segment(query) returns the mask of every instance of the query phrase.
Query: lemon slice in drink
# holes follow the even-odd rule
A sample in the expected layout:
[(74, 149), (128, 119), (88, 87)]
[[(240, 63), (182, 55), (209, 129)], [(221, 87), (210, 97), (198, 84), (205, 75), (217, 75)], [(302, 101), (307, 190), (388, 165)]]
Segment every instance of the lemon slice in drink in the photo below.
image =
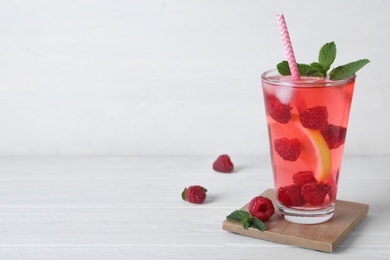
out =
[[(298, 138), (301, 143), (301, 153), (298, 160), (295, 163), (300, 165), (302, 171), (309, 169), (313, 172), (315, 177), (318, 182), (322, 182), (330, 177), (332, 165), (331, 154), (326, 142), (322, 135), (319, 131), (309, 129), (302, 126), (298, 115), (291, 113), (291, 119), (287, 124), (281, 125), (269, 117), (267, 118), (270, 128), (271, 135), (273, 140), (284, 137), (293, 138)], [(277, 160), (281, 160), (278, 157)]]
[[(318, 182), (321, 182), (329, 178), (331, 174), (331, 158), (330, 151), (324, 139), (321, 134), (317, 131), (306, 129), (308, 133), (308, 136), (311, 141), (313, 145), (314, 151), (316, 153), (312, 154), (317, 158), (317, 166), (314, 172), (314, 175)], [(303, 161), (306, 158), (302, 158)]]

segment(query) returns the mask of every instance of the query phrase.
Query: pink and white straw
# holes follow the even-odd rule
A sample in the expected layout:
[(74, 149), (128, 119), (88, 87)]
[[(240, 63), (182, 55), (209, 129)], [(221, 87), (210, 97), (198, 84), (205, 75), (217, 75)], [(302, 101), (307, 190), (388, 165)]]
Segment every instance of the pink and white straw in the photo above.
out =
[(293, 81), (299, 81), (300, 79), (299, 71), (297, 65), (289, 34), (285, 20), (284, 15), (280, 14), (281, 15), (277, 15), (277, 19), (282, 39), (285, 51), (290, 69)]

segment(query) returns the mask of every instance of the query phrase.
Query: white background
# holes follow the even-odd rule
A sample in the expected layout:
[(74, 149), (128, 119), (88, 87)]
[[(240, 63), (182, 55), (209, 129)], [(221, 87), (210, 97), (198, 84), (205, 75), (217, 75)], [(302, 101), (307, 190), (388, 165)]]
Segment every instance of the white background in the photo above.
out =
[(389, 33), (390, 23), (390, 1), (381, 0), (351, 1), (214, 1), (110, 1), (43, 1), (2, 1), (0, 7), (0, 155), (126, 155), (217, 155), (223, 153), (234, 155), (268, 155), (268, 142), (260, 80), (261, 73), (285, 58), (275, 15), (284, 12), (298, 62), (305, 63), (314, 61), (321, 46), (326, 42), (335, 41), (339, 50), (335, 66), (363, 58), (369, 58), (372, 62), (358, 73), (345, 152), (350, 155), (372, 155), (389, 154), (390, 128), (389, 114), (390, 92), (387, 76), (390, 69)]

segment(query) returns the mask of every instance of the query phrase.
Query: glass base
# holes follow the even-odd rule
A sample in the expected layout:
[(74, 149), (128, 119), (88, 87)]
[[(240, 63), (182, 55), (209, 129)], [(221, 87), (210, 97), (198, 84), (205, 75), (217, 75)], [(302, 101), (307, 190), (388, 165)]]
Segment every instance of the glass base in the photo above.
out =
[(317, 224), (325, 222), (329, 220), (333, 217), (334, 213), (335, 206), (334, 202), (330, 207), (324, 209), (314, 210), (300, 210), (288, 208), (278, 203), (277, 208), (278, 214), (285, 219), (290, 222), (302, 224)]

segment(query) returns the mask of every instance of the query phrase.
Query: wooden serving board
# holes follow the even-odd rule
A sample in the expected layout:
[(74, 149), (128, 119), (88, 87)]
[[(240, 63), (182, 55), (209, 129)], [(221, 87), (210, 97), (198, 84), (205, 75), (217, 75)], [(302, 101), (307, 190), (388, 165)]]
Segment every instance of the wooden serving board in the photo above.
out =
[[(334, 251), (340, 243), (353, 228), (367, 215), (369, 206), (364, 204), (339, 200), (337, 200), (333, 218), (325, 223), (305, 225), (292, 223), (285, 220), (276, 213), (270, 219), (265, 222), (267, 226), (267, 230), (263, 232), (253, 228), (244, 230), (241, 223), (225, 220), (221, 226), (224, 230), (243, 235), (284, 244), (292, 245), (304, 248), (316, 250), (330, 253)], [(274, 189), (268, 189), (260, 195), (265, 196), (271, 199), (276, 206)], [(249, 203), (240, 209), (247, 211)]]

